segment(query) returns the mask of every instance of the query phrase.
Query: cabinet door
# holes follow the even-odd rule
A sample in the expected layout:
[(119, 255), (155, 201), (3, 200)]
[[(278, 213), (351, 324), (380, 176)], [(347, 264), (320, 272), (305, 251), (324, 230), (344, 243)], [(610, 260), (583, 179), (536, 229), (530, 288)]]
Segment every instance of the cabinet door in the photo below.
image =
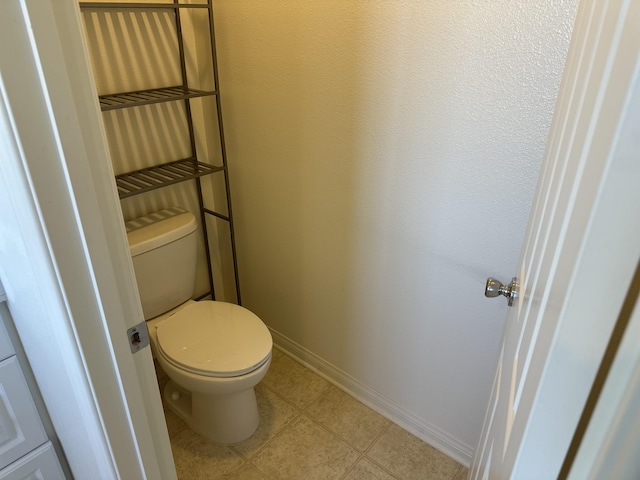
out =
[(40, 421), (38, 412), (35, 406), (15, 355), (0, 362), (0, 467), (4, 467), (47, 441), (46, 433)]
[(0, 301), (0, 360), (3, 360), (8, 357), (15, 354), (15, 352), (8, 333), (7, 332), (4, 325), (4, 322), (10, 319), (9, 312), (7, 306), (5, 302)]
[(25, 456), (0, 471), (0, 480), (37, 480), (41, 479), (52, 480), (66, 480), (61, 469), (54, 450), (50, 442), (47, 443)]

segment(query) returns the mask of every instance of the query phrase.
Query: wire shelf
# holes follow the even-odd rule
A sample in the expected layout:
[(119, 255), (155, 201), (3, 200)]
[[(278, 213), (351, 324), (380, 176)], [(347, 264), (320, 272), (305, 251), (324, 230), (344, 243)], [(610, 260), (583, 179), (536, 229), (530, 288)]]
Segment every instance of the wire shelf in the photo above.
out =
[(214, 166), (197, 161), (195, 158), (189, 158), (162, 164), (148, 168), (126, 173), (116, 176), (116, 181), (119, 197), (122, 199), (160, 188), (224, 170), (224, 166)]
[(130, 2), (126, 3), (114, 2), (80, 2), (79, 4), (81, 9), (108, 9), (112, 10), (135, 9), (178, 9), (185, 8), (189, 9), (196, 8), (209, 8), (209, 5), (205, 3), (148, 3)]
[(99, 102), (102, 111), (133, 107), (158, 103), (189, 99), (199, 97), (216, 95), (216, 91), (205, 91), (179, 86), (172, 87), (146, 90), (99, 96)]

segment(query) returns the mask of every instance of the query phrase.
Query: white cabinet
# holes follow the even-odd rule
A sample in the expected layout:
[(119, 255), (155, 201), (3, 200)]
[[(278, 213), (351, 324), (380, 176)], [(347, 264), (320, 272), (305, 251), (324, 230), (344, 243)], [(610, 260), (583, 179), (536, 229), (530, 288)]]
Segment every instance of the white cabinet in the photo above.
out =
[[(9, 335), (4, 326), (4, 322), (0, 321), (0, 361), (1, 361), (13, 355), (15, 355), (15, 351)], [(3, 300), (0, 297), (0, 303), (1, 305)], [(2, 287), (0, 283), (0, 294)]]
[(51, 442), (47, 442), (31, 452), (0, 471), (0, 480), (34, 480), (38, 479), (55, 480), (64, 480), (65, 477), (61, 469), (55, 452)]
[(6, 466), (44, 443), (48, 440), (29, 390), (15, 355), (0, 362), (0, 466)]
[(40, 479), (63, 480), (65, 477), (52, 444), (49, 440), (16, 353), (16, 348), (20, 349), (19, 341), (15, 346), (4, 322), (11, 321), (3, 289), (0, 282), (0, 479), (23, 480)]

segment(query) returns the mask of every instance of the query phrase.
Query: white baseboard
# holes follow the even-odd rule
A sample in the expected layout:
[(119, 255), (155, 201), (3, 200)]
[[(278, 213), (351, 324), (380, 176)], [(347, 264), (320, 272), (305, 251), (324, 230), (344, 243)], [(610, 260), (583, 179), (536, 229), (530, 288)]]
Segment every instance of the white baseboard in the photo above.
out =
[(328, 381), (391, 421), (466, 467), (470, 466), (473, 450), (470, 446), (463, 444), (438, 428), (419, 418), (396, 403), (382, 395), (285, 336), (272, 329), (270, 329), (277, 348), (301, 363)]

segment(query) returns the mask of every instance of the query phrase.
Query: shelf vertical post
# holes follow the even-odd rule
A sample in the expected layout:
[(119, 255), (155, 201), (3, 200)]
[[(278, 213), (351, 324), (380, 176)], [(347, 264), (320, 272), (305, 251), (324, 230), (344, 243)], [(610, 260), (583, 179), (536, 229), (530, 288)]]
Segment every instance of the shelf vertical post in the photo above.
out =
[(209, 8), (208, 10), (210, 31), (211, 39), (210, 43), (214, 80), (214, 88), (219, 94), (215, 96), (220, 142), (227, 207), (227, 212), (229, 219), (229, 225), (235, 285), (236, 289), (237, 304), (242, 306), (238, 267), (233, 217), (231, 199), (231, 194), (228, 169), (227, 166), (227, 156), (225, 140), (220, 95), (219, 79), (216, 50), (215, 38), (214, 13), (213, 0), (207, 0)]
[[(208, 233), (201, 182), (200, 178), (196, 178), (196, 183), (203, 237), (208, 270), (208, 277), (210, 286), (211, 298), (215, 301), (215, 292)], [(183, 87), (187, 92), (188, 86), (188, 76), (186, 66), (180, 9), (175, 8), (175, 18), (179, 51)], [(191, 154), (195, 159), (197, 155), (194, 129), (190, 101), (187, 97), (184, 101), (189, 131)], [(174, 0), (174, 4), (179, 4), (178, 0)]]

